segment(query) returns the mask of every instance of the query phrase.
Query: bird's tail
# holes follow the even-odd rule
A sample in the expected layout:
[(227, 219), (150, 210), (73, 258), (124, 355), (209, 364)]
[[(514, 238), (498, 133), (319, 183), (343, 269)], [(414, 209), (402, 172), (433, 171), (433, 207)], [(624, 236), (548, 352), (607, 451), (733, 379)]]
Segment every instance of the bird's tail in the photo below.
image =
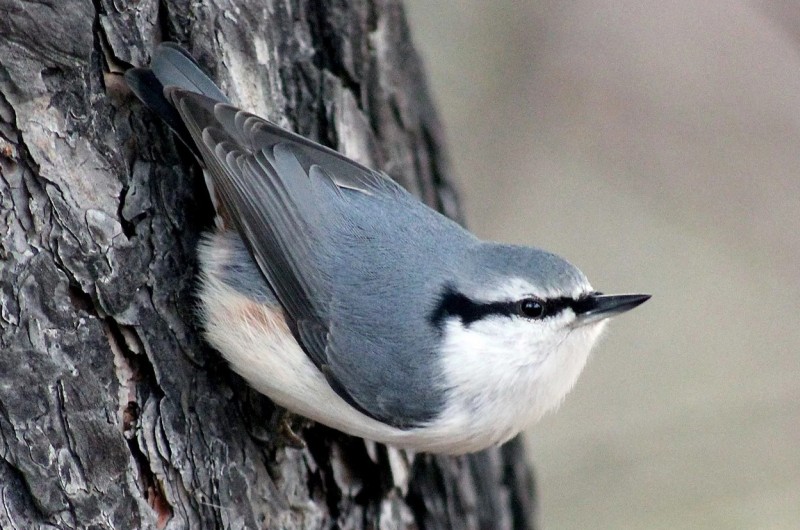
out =
[(220, 102), (231, 103), (228, 99), (208, 76), (203, 72), (198, 64), (188, 52), (176, 44), (169, 42), (158, 44), (154, 52), (149, 67), (128, 69), (125, 74), (125, 80), (133, 92), (145, 105), (163, 119), (166, 123), (196, 155), (197, 150), (184, 122), (170, 100), (165, 95), (165, 87), (176, 87), (203, 95)]

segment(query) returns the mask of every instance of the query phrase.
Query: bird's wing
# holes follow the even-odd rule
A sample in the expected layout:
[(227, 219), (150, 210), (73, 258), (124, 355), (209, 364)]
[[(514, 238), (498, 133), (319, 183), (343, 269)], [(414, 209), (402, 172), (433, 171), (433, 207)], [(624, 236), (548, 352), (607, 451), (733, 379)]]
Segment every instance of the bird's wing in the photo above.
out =
[(198, 146), (213, 182), (218, 201), (234, 222), (260, 269), (277, 295), (297, 340), (337, 393), (355, 407), (370, 416), (369, 403), (357, 402), (341, 382), (341, 374), (334, 373), (335, 363), (331, 363), (331, 329), (330, 306), (334, 271), (321, 269), (318, 253), (324, 252), (326, 230), (348, 230), (347, 221), (338, 213), (344, 210), (336, 202), (343, 201), (348, 193), (406, 195), (405, 190), (385, 176), (357, 164), (337, 153), (284, 130), (258, 117), (194, 92), (168, 87), (166, 92)]

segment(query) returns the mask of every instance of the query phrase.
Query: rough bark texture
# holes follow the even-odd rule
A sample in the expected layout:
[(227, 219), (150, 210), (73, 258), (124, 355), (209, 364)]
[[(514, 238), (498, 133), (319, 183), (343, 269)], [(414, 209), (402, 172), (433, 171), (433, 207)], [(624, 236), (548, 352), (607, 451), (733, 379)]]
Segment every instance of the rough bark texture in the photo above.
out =
[(288, 448), (276, 433), (273, 404), (247, 388), (202, 341), (193, 316), (194, 248), (212, 215), (200, 175), (164, 127), (135, 102), (119, 76), (130, 65), (143, 65), (156, 42), (168, 39), (184, 43), (239, 105), (337, 148), (367, 164), (384, 169), (434, 207), (460, 219), (439, 129), (399, 1), (209, 0), (61, 0), (54, 2), (0, 1), (0, 349), (0, 528), (522, 528), (532, 525), (533, 487), (520, 443), (462, 458), (412, 456), (311, 425), (303, 433), (306, 449)]

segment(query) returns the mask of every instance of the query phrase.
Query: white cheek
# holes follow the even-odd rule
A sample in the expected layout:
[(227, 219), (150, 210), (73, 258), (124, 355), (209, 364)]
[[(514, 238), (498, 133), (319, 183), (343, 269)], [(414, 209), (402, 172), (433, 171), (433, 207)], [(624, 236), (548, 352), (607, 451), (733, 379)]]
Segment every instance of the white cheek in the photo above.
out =
[(468, 426), (495, 443), (505, 441), (536, 421), (549, 410), (558, 405), (574, 385), (603, 326), (599, 325), (572, 329), (567, 326), (571, 314), (559, 318), (538, 322), (500, 317), (485, 320), (466, 327), (454, 319), (445, 326), (444, 369), (450, 393), (447, 415), (454, 429), (459, 425)]
[(572, 389), (585, 366), (591, 351), (605, 329), (608, 319), (590, 325), (569, 329), (563, 332), (562, 339), (551, 355), (547, 356), (540, 365), (537, 374), (538, 383), (537, 388), (537, 401), (542, 415), (548, 411), (558, 406)]

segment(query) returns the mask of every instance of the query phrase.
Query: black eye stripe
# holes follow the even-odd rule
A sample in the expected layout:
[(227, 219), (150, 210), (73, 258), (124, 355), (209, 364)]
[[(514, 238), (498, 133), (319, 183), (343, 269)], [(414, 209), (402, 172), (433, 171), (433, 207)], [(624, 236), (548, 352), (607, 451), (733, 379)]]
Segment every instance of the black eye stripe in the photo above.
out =
[(577, 302), (573, 299), (568, 297), (558, 297), (560, 298), (550, 299), (546, 300), (545, 304), (546, 308), (546, 316), (550, 316), (555, 315), (559, 313), (565, 309), (572, 306)]
[(441, 328), (445, 320), (451, 317), (456, 317), (460, 319), (463, 325), (468, 326), (477, 321), (492, 315), (505, 315), (509, 316), (515, 313), (514, 303), (504, 302), (481, 303), (475, 301), (466, 296), (451, 289), (446, 289), (441, 296), (438, 305), (430, 315), (429, 320), (436, 328)]
[[(522, 300), (495, 302), (484, 302), (476, 301), (456, 291), (451, 287), (447, 287), (443, 292), (436, 307), (429, 315), (429, 320), (434, 327), (440, 330), (446, 319), (456, 317), (466, 326), (490, 316), (521, 316), (520, 307)], [(569, 297), (560, 297), (543, 300), (537, 299), (543, 306), (542, 315), (536, 318), (541, 319), (556, 315), (569, 307), (577, 310), (582, 304), (585, 297), (577, 300)]]

